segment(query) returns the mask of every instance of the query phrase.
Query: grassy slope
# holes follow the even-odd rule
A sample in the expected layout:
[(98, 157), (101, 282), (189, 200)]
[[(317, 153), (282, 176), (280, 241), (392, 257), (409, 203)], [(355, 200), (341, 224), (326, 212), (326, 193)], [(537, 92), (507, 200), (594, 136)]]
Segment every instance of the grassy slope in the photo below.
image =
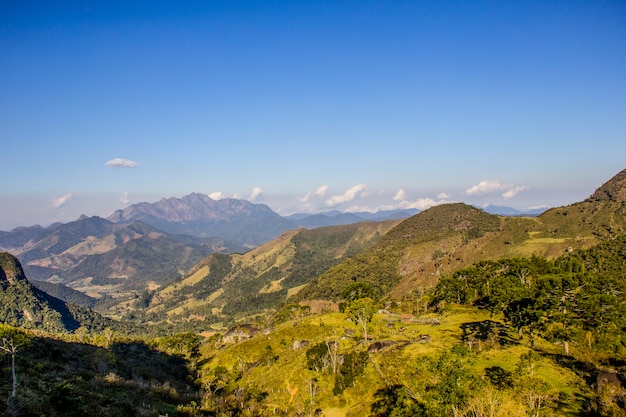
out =
[[(319, 372), (307, 369), (306, 348), (292, 350), (293, 342), (297, 340), (308, 340), (311, 346), (326, 341), (339, 341), (339, 353), (365, 349), (359, 330), (341, 312), (308, 317), (281, 325), (268, 334), (258, 334), (247, 341), (217, 349), (211, 345), (204, 346), (203, 355), (211, 359), (204, 366), (203, 373), (208, 374), (219, 365), (234, 373), (241, 372), (240, 386), (261, 389), (269, 394), (264, 401), (265, 405), (290, 412), (303, 411), (311, 401), (309, 387), (310, 382), (315, 378), (318, 389), (314, 405), (323, 411), (325, 416), (354, 416), (369, 415), (375, 392), (389, 384), (415, 385), (415, 377), (419, 363), (424, 361), (426, 357), (433, 357), (460, 342), (464, 334), (463, 328), (470, 324), (494, 322), (502, 325), (502, 321), (478, 309), (458, 308), (446, 314), (439, 325), (397, 322), (390, 328), (386, 324), (398, 319), (386, 314), (377, 314), (369, 327), (374, 340), (395, 340), (412, 342), (404, 346), (400, 344), (370, 355), (364, 373), (358, 377), (355, 385), (338, 395), (333, 394), (334, 377), (331, 372)], [(570, 370), (558, 365), (553, 358), (560, 353), (558, 348), (539, 339), (536, 344), (537, 351), (543, 355), (537, 371), (538, 375), (546, 381), (567, 400), (560, 405), (560, 415), (579, 413), (582, 399), (591, 394), (585, 386), (585, 381)], [(505, 334), (501, 339), (502, 344), (490, 348), (486, 342), (476, 351), (470, 366), (477, 375), (485, 375), (485, 368), (497, 366), (513, 373), (520, 356), (531, 349), (525, 340), (520, 343)], [(431, 343), (417, 343), (418, 337), (428, 334)], [(267, 359), (268, 345), (276, 359), (270, 363)], [(345, 336), (346, 329), (355, 332), (353, 336)], [(432, 314), (421, 318), (433, 318)]]
[(587, 248), (604, 239), (622, 234), (626, 228), (626, 209), (622, 202), (602, 201), (585, 201), (569, 206), (549, 210), (537, 218), (503, 217), (488, 214), (462, 203), (437, 206), (420, 213), (406, 220), (393, 229), (374, 246), (321, 275), (299, 294), (300, 299), (338, 299), (343, 289), (355, 282), (364, 282), (381, 289), (380, 293), (389, 295), (391, 299), (401, 300), (409, 294), (433, 287), (441, 277), (479, 261), (536, 255), (552, 259), (572, 250)]
[(366, 247), (377, 240), (400, 221), (366, 222), (357, 224), (308, 230), (304, 229), (287, 232), (278, 238), (244, 254), (222, 255), (211, 255), (199, 263), (182, 279), (157, 291), (147, 311), (149, 315), (165, 314), (173, 322), (184, 320), (192, 316), (204, 321), (213, 314), (212, 321), (220, 321), (223, 312), (233, 319), (271, 309), (296, 292), (313, 277)]

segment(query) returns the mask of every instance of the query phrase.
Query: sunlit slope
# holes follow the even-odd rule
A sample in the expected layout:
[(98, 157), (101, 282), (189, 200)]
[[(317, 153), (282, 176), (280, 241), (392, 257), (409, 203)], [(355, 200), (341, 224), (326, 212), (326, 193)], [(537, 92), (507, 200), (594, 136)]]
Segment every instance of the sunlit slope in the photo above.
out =
[(357, 284), (366, 284), (365, 290), (377, 298), (388, 296), (399, 300), (412, 293), (432, 287), (440, 278), (472, 263), (483, 260), (536, 255), (551, 259), (577, 249), (587, 248), (605, 239), (623, 234), (626, 227), (625, 189), (626, 171), (622, 171), (601, 187), (587, 200), (569, 206), (551, 209), (536, 218), (522, 217), (504, 217), (488, 214), (481, 210), (462, 203), (441, 205), (431, 208), (403, 221), (373, 246), (320, 275), (298, 294), (298, 300), (324, 299), (336, 301), (340, 299)]
[(395, 220), (383, 222), (367, 222), (309, 230), (303, 229), (291, 231), (244, 254), (212, 254), (196, 265), (183, 279), (161, 289), (150, 298), (146, 312), (153, 321), (166, 320), (171, 321), (200, 320), (214, 322), (261, 312), (273, 308), (286, 301), (288, 295), (293, 295), (298, 289), (323, 272), (374, 243), (401, 221)]
[[(508, 334), (506, 325), (498, 318), (491, 317), (488, 312), (470, 308), (455, 308), (442, 317), (435, 326), (430, 323), (438, 317), (432, 314), (415, 318), (386, 313), (375, 314), (370, 324), (370, 342), (364, 342), (360, 328), (344, 314), (336, 313), (308, 316), (280, 324), (269, 333), (259, 332), (249, 339), (235, 344), (208, 343), (203, 346), (202, 355), (210, 359), (202, 366), (203, 383), (208, 389), (206, 407), (215, 411), (228, 409), (231, 392), (243, 392), (249, 400), (246, 406), (280, 415), (297, 415), (304, 410), (312, 415), (317, 409), (324, 416), (353, 416), (390, 415), (391, 408), (407, 411), (418, 402), (434, 404), (446, 391), (444, 385), (447, 377), (454, 376), (454, 388), (478, 399), (487, 395), (477, 387), (490, 388), (496, 371), (508, 378), (515, 374), (519, 363), (533, 350), (528, 341), (518, 341)], [(558, 415), (579, 415), (582, 396), (591, 393), (583, 378), (558, 363), (552, 356), (560, 348), (538, 338), (534, 348), (543, 354), (535, 356), (536, 376), (546, 383), (553, 396), (567, 398), (558, 406)], [(386, 388), (399, 387), (414, 395), (395, 406), (393, 401), (384, 415), (373, 412), (389, 394)], [(481, 340), (473, 349), (468, 348), (467, 340)], [(520, 399), (510, 407), (524, 409), (524, 402)], [(501, 413), (506, 408), (499, 405)], [(489, 333), (483, 340), (482, 333)]]

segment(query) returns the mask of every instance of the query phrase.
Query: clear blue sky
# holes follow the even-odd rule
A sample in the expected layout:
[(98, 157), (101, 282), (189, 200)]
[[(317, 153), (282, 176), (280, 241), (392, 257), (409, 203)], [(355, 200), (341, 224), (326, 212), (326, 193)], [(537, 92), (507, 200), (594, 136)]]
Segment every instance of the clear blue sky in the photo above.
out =
[(0, 156), (1, 160), (0, 229), (73, 220), (81, 214), (105, 216), (130, 204), (198, 192), (218, 198), (235, 197), (266, 204), (279, 213), (425, 207), (450, 200), (524, 208), (570, 204), (585, 198), (596, 188), (626, 166), (626, 2), (622, 1), (158, 1), (58, 1), (0, 0)]

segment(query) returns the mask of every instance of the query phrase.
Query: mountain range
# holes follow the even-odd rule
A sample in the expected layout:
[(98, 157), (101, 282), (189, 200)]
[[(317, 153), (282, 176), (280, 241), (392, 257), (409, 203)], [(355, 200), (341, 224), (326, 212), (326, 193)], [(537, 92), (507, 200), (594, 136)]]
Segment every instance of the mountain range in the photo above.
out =
[(501, 216), (461, 203), (438, 205), (405, 219), (358, 223), (289, 232), (242, 255), (211, 255), (190, 270), (183, 278), (152, 293), (145, 306), (151, 321), (167, 320), (203, 323), (220, 322), (265, 312), (285, 303), (302, 303), (336, 309), (345, 292), (353, 285), (364, 285), (378, 298), (387, 298), (399, 301), (433, 287), (441, 277), (478, 261), (508, 257), (539, 256), (551, 259), (572, 251), (589, 247), (607, 238), (618, 235), (626, 229), (625, 202), (611, 200), (608, 196), (618, 196), (626, 186), (620, 182), (626, 171), (622, 171), (601, 187), (587, 200), (565, 207), (551, 209), (535, 217)]
[(99, 297), (106, 295), (125, 294), (138, 288), (142, 289), (147, 285), (159, 285), (173, 280), (208, 254), (224, 250), (224, 242), (216, 238), (203, 240), (192, 236), (167, 234), (147, 224), (138, 221), (122, 224), (116, 224), (97, 216), (89, 217), (84, 216), (77, 220), (66, 224), (55, 224), (45, 228), (38, 226), (16, 229), (9, 233), (0, 234), (0, 249), (18, 257), (24, 266), (24, 270), (32, 282), (45, 281), (64, 284), (76, 288), (89, 295)]
[[(65, 227), (23, 229), (21, 235), (3, 236), (7, 242), (24, 246), (26, 256), (42, 252), (56, 271), (66, 262), (77, 275), (92, 274), (89, 279), (69, 282), (74, 288), (94, 290), (96, 281), (104, 295), (108, 284), (116, 297), (82, 298), (72, 288), (55, 286), (57, 297), (33, 286), (16, 256), (0, 252), (0, 332), (5, 339), (21, 332), (34, 341), (19, 348), (18, 369), (20, 380), (18, 397), (22, 410), (38, 410), (38, 415), (84, 415), (90, 408), (104, 415), (146, 415), (145, 404), (167, 399), (157, 412), (187, 415), (325, 415), (329, 416), (450, 415), (461, 409), (461, 415), (622, 415), (625, 407), (620, 378), (625, 371), (626, 307), (623, 300), (626, 239), (626, 169), (609, 180), (584, 201), (548, 210), (536, 217), (495, 215), (463, 203), (442, 204), (403, 219), (359, 222), (336, 226), (292, 229), (252, 249), (236, 253), (212, 251), (194, 263), (191, 249), (177, 252), (166, 245), (157, 253), (138, 242), (186, 240), (190, 246), (201, 238), (163, 232), (138, 220), (116, 223), (100, 218), (82, 218)], [(117, 253), (117, 259), (78, 258), (88, 249)], [(177, 275), (161, 281), (144, 271), (167, 268)], [(73, 297), (80, 303), (93, 303), (101, 315), (60, 298)], [(0, 379), (0, 393), (7, 398), (11, 389), (9, 377)], [(185, 373), (145, 373), (149, 369), (187, 369)], [(195, 390), (172, 381), (194, 381)]]
[[(270, 240), (289, 230), (356, 223), (362, 221), (409, 217), (414, 211), (394, 211), (348, 214), (333, 212), (314, 215), (296, 215), (283, 218), (265, 205), (234, 199), (213, 200), (209, 196), (194, 193), (181, 198), (163, 199), (155, 203), (139, 203), (117, 211), (107, 218), (82, 216), (74, 222), (56, 223), (44, 228), (40, 226), (20, 227), (8, 232), (0, 231), (0, 250), (12, 253), (20, 259), (28, 276), (35, 285), (57, 294), (69, 294), (72, 287), (90, 296), (100, 298), (104, 296), (127, 296), (172, 282), (209, 253), (242, 253)], [(93, 300), (74, 296), (70, 297), (87, 306), (93, 306)], [(56, 289), (52, 284), (63, 285)]]
[(622, 172), (601, 187), (590, 199), (565, 208), (555, 208), (536, 216), (501, 216), (461, 203), (445, 204), (417, 213), (412, 210), (371, 213), (349, 213), (331, 212), (313, 215), (299, 214), (282, 217), (264, 205), (233, 199), (216, 201), (205, 195), (194, 193), (179, 199), (164, 199), (154, 204), (140, 203), (116, 212), (107, 219), (83, 216), (71, 223), (17, 228), (10, 232), (0, 232), (0, 249), (16, 256), (33, 284), (60, 297), (117, 317), (143, 310), (153, 321), (184, 316), (194, 310), (195, 317), (216, 322), (270, 309), (289, 300), (319, 299), (334, 302), (349, 282), (364, 282), (381, 294), (400, 296), (432, 286), (441, 275), (481, 259), (537, 254), (553, 258), (567, 250), (589, 246), (607, 234), (607, 221), (620, 226), (619, 206), (609, 199), (620, 195)]

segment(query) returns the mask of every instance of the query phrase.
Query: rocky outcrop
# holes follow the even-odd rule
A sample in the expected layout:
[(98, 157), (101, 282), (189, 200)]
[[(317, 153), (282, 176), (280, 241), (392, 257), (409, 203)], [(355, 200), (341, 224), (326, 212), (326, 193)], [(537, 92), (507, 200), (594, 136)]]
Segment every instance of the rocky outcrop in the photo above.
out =
[(605, 201), (626, 203), (626, 169), (618, 173), (594, 192), (586, 201), (591, 202)]
[(242, 324), (233, 327), (226, 332), (222, 338), (222, 342), (226, 344), (231, 344), (243, 341), (249, 339), (259, 332), (260, 330), (252, 325), (246, 324)]
[(0, 255), (0, 285), (3, 288), (21, 281), (28, 281), (25, 275), (21, 264), (17, 258), (7, 252), (2, 252)]

